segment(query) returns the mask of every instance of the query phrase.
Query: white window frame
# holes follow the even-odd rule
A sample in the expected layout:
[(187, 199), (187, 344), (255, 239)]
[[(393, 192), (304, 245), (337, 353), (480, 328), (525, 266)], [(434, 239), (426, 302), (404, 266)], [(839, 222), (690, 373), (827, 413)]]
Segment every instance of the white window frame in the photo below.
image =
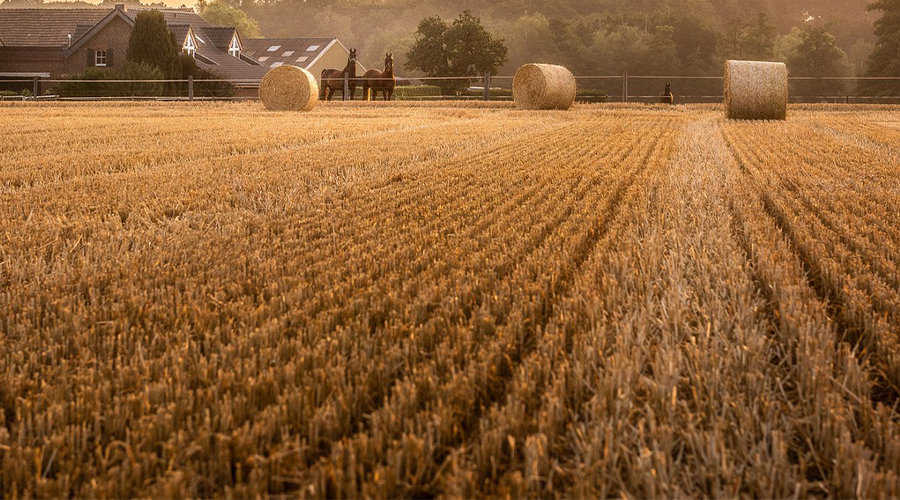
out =
[(228, 52), (232, 57), (239, 58), (241, 53), (241, 49), (236, 34), (232, 39), (229, 47)]
[(193, 37), (188, 36), (185, 41), (183, 48), (184, 52), (193, 58), (196, 54), (196, 47), (193, 41)]
[(97, 49), (95, 51), (94, 66), (99, 67), (106, 67), (108, 61), (107, 50), (103, 49)]

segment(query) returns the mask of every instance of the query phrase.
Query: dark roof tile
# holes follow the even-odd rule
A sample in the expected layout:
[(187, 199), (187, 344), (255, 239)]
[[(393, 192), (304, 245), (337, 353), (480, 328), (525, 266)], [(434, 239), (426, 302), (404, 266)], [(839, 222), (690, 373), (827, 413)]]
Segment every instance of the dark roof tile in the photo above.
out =
[(206, 35), (207, 40), (220, 49), (227, 51), (236, 31), (235, 27), (210, 27), (212, 26), (200, 28), (202, 33), (195, 33), (199, 36)]
[(110, 13), (110, 9), (25, 9), (5, 8), (0, 10), (0, 38), (6, 46), (64, 47), (69, 45), (69, 35), (73, 35), (71, 41), (77, 40), (76, 32), (80, 33), (79, 28), (84, 26), (93, 27)]

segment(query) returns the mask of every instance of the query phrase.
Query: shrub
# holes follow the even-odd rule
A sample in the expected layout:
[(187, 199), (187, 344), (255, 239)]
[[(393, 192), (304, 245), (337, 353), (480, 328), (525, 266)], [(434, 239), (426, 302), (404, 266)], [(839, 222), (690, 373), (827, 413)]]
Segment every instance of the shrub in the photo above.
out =
[[(194, 81), (194, 93), (195, 97), (212, 97), (221, 98), (234, 96), (236, 92), (235, 86), (230, 81)], [(192, 74), (195, 80), (225, 80), (224, 76), (214, 70), (203, 68), (196, 68)]]
[(67, 82), (60, 84), (55, 90), (59, 95), (67, 97), (118, 97), (141, 96), (163, 96), (164, 82), (101, 82), (91, 83), (92, 80), (161, 80), (165, 78), (160, 70), (149, 65), (128, 62), (121, 70), (107, 69), (92, 67), (79, 74), (70, 77)]
[(437, 97), (441, 96), (441, 88), (435, 85), (420, 85), (416, 86), (397, 86), (394, 90), (394, 98), (398, 100), (409, 99), (413, 99), (425, 97)]

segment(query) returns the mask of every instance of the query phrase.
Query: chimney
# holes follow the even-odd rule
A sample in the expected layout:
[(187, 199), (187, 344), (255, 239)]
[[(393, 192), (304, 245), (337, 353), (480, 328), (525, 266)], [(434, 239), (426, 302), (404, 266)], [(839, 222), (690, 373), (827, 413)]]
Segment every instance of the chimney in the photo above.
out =
[(124, 4), (115, 4), (115, 9), (123, 12), (127, 12), (127, 6)]

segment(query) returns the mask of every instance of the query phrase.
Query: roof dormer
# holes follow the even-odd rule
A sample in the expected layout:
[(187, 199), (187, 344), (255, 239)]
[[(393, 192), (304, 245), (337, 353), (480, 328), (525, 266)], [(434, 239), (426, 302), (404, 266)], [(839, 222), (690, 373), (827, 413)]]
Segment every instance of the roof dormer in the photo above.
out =
[(241, 53), (242, 49), (242, 45), (239, 37), (236, 31), (235, 32), (228, 47), (228, 54), (233, 57), (240, 58)]
[(197, 40), (194, 34), (192, 29), (189, 28), (183, 42), (183, 52), (187, 54), (192, 57), (196, 57), (197, 47)]

